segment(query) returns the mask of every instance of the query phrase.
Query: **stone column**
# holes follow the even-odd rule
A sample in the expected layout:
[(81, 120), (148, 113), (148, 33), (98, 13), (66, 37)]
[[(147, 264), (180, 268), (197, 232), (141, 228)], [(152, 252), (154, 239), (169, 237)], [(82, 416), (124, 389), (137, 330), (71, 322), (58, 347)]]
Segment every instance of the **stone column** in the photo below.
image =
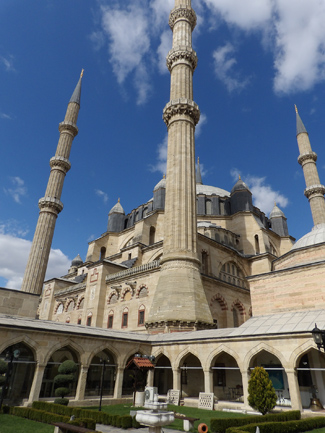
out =
[(181, 370), (177, 368), (178, 369), (173, 369), (173, 389), (176, 390), (180, 390), (181, 388)]
[(213, 371), (210, 369), (206, 370), (204, 370), (204, 388), (206, 393), (213, 393)]
[(248, 383), (250, 376), (249, 372), (247, 370), (243, 370), (241, 371), (242, 379), (243, 393), (244, 401), (244, 405), (247, 407), (249, 407), (248, 398)]
[(75, 400), (84, 400), (85, 396), (85, 392), (86, 386), (87, 377), (89, 366), (81, 365), (80, 371), (79, 374), (78, 382), (76, 391)]
[(121, 398), (122, 396), (123, 379), (124, 375), (124, 367), (117, 367), (115, 383), (114, 390), (114, 398)]
[(38, 364), (37, 363), (36, 367), (30, 392), (27, 404), (27, 406), (31, 406), (33, 402), (34, 401), (38, 401), (42, 383), (43, 379), (44, 372), (46, 365)]
[(154, 369), (152, 369), (148, 371), (147, 380), (147, 386), (148, 386), (152, 387), (154, 383)]
[(297, 410), (302, 411), (302, 407), (300, 391), (298, 382), (297, 371), (293, 369), (285, 369), (286, 374), (287, 374), (291, 404), (292, 410)]

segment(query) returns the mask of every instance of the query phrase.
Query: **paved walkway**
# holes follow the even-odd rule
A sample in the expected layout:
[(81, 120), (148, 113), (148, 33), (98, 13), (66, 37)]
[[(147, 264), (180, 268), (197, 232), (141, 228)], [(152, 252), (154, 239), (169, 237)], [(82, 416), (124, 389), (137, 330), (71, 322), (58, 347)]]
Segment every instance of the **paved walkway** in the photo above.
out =
[[(140, 428), (138, 429), (132, 428), (125, 430), (116, 427), (99, 424), (97, 424), (96, 427), (96, 431), (98, 431), (104, 433), (121, 433), (125, 432), (130, 433), (148, 433), (148, 427), (146, 428)], [(162, 432), (165, 433), (181, 433), (177, 430), (167, 429), (167, 428), (162, 427)]]

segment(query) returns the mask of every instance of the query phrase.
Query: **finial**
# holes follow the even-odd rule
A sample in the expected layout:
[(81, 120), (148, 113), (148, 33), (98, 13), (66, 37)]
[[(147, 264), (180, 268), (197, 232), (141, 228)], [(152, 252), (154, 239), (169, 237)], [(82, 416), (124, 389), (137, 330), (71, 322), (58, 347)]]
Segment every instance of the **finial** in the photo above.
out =
[(81, 70), (80, 78), (82, 78), (84, 73), (84, 69)]
[(239, 175), (239, 180), (241, 180), (241, 175)]
[(199, 156), (197, 159), (197, 163), (199, 164)]
[(274, 206), (277, 206), (276, 200), (274, 203)]
[(118, 203), (120, 203), (120, 198), (118, 198)]
[(296, 114), (298, 114), (298, 110), (296, 105), (294, 104)]
[(165, 173), (163, 176), (163, 179), (167, 178), (166, 177)]

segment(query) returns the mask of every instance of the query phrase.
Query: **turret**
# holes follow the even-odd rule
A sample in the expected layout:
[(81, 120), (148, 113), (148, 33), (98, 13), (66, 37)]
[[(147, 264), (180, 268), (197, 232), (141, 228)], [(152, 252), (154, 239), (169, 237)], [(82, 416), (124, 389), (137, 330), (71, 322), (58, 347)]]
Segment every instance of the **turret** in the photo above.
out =
[(287, 219), (282, 211), (277, 205), (275, 202), (273, 209), (269, 215), (269, 219), (271, 223), (271, 229), (280, 236), (282, 237), (289, 236), (287, 224)]
[(166, 183), (165, 174), (163, 177), (158, 183), (155, 187), (153, 193), (153, 210), (162, 209), (164, 209), (165, 205), (165, 199)]
[(231, 210), (231, 214), (234, 214), (240, 211), (253, 211), (252, 194), (248, 187), (242, 180), (240, 176), (238, 180), (234, 186), (231, 191), (230, 200)]
[(118, 201), (112, 208), (109, 213), (107, 231), (110, 232), (120, 232), (124, 229), (125, 215), (124, 209), (122, 207), (120, 203), (120, 199), (118, 199)]
[(51, 170), (45, 196), (38, 201), (40, 212), (29, 257), (22, 285), (21, 290), (30, 293), (41, 294), (49, 257), (57, 217), (63, 208), (63, 204), (60, 200), (62, 192), (65, 177), (71, 166), (69, 159), (72, 143), (74, 138), (78, 133), (77, 122), (80, 106), (81, 84), (83, 73), (83, 69), (80, 78), (69, 102), (64, 120), (59, 126), (60, 135), (55, 156), (51, 158), (50, 163)]
[(77, 271), (78, 266), (82, 265), (83, 264), (83, 260), (81, 258), (79, 254), (71, 261), (71, 267), (70, 265), (69, 273), (73, 273)]

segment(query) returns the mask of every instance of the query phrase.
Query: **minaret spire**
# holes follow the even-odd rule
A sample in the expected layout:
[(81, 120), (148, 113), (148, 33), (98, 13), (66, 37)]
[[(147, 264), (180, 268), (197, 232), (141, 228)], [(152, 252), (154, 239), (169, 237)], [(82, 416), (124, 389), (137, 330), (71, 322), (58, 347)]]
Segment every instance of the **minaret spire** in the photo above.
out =
[(51, 170), (45, 196), (39, 200), (39, 204), (40, 212), (28, 261), (26, 268), (21, 290), (30, 293), (41, 294), (46, 271), (57, 217), (63, 208), (63, 204), (60, 200), (65, 176), (71, 167), (69, 159), (70, 152), (73, 139), (78, 134), (78, 129), (76, 125), (80, 107), (81, 82), (83, 73), (83, 69), (80, 78), (68, 105), (64, 121), (59, 126), (60, 135), (55, 156), (51, 158), (50, 163)]
[(305, 179), (306, 187), (304, 194), (308, 199), (310, 204), (314, 225), (315, 226), (325, 223), (325, 203), (324, 199), (325, 187), (320, 182), (316, 164), (317, 154), (313, 152), (311, 146), (308, 134), (304, 125), (300, 117), (296, 106), (295, 105), (296, 114), (297, 140), (300, 153), (298, 160), (299, 164), (302, 166)]
[(205, 328), (213, 326), (213, 321), (201, 280), (200, 265), (197, 254), (196, 186), (194, 137), (195, 127), (199, 120), (200, 114), (199, 108), (193, 100), (193, 73), (197, 64), (197, 57), (195, 52), (192, 48), (192, 32), (196, 24), (196, 15), (191, 6), (191, 0), (175, 0), (175, 8), (170, 12), (169, 23), (170, 27), (173, 32), (173, 46), (167, 57), (167, 66), (171, 75), (170, 99), (163, 111), (163, 119), (167, 126), (168, 132), (168, 141), (164, 238), (164, 250), (161, 262), (161, 272), (146, 326), (163, 331)]

